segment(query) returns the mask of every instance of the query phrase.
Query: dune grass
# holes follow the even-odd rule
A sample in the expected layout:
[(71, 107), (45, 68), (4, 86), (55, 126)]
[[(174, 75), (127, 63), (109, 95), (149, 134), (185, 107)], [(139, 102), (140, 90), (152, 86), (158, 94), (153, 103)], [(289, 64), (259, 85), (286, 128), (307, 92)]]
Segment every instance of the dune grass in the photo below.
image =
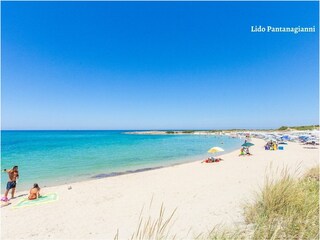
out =
[[(169, 239), (174, 240), (176, 235), (170, 233), (174, 222), (173, 218), (175, 214), (176, 209), (172, 211), (169, 215), (166, 214), (166, 210), (162, 202), (160, 209), (159, 214), (154, 218), (150, 216), (143, 216), (144, 207), (142, 208), (140, 214), (137, 228), (135, 232), (131, 235), (131, 240), (165, 240)], [(115, 234), (114, 240), (122, 239), (119, 236), (119, 231)], [(149, 207), (150, 212), (153, 200), (152, 197)]]
[(234, 240), (246, 240), (246, 229), (241, 229), (239, 228), (230, 230), (230, 229), (225, 228), (221, 228), (221, 226), (216, 226), (212, 228), (212, 230), (208, 233), (201, 233), (193, 239), (198, 240)]
[[(245, 224), (234, 229), (222, 229), (216, 225), (210, 233), (201, 233), (193, 239), (200, 240), (208, 239), (211, 240), (245, 240), (250, 239), (255, 240), (268, 239), (272, 240), (279, 239), (307, 239), (305, 240), (319, 239), (319, 166), (309, 170), (302, 177), (298, 178), (293, 176), (288, 173), (287, 169), (282, 170), (280, 178), (267, 178), (265, 184), (252, 203), (245, 205), (244, 210)], [(172, 234), (173, 218), (175, 210), (167, 217), (165, 217), (165, 209), (162, 204), (157, 220), (150, 217), (144, 219), (140, 213), (138, 228), (132, 236), (131, 240), (149, 240), (175, 239), (175, 235)], [(118, 239), (118, 232), (115, 238)]]
[(305, 173), (304, 178), (309, 179), (313, 179), (319, 181), (320, 171), (319, 166), (315, 166), (317, 167), (312, 168)]
[(236, 229), (222, 230), (216, 227), (207, 235), (198, 239), (223, 240), (241, 240), (250, 239), (254, 240), (269, 239), (304, 239), (308, 240), (315, 239), (319, 239), (319, 165), (309, 170), (302, 177), (297, 178), (289, 174), (287, 169), (282, 169), (280, 178), (267, 178), (264, 186), (256, 195), (254, 202), (245, 205), (244, 210), (244, 214), (246, 225)]
[(254, 224), (255, 227), (251, 239), (319, 239), (319, 166), (310, 170), (302, 177), (297, 179), (289, 175), (287, 171), (284, 171), (281, 179), (277, 180), (267, 179), (266, 183), (261, 191), (257, 196), (255, 203), (245, 206), (245, 218), (247, 224)]
[(147, 239), (154, 240), (171, 239), (175, 239), (175, 236), (171, 236), (170, 234), (170, 230), (172, 225), (172, 219), (174, 215), (176, 210), (173, 211), (169, 216), (170, 217), (165, 218), (165, 209), (162, 203), (158, 217), (156, 219), (152, 219), (150, 216), (146, 219), (142, 217), (142, 214), (140, 214), (138, 227), (135, 233), (134, 232), (130, 240), (143, 240)]

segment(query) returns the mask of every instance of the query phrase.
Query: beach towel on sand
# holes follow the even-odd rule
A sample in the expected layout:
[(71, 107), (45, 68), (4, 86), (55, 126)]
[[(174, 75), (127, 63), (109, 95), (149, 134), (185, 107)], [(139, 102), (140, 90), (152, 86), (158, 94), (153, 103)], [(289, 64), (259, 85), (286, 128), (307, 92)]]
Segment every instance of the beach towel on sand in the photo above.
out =
[(22, 199), (19, 203), (12, 207), (15, 208), (29, 207), (46, 203), (49, 203), (57, 200), (58, 199), (58, 195), (55, 193), (51, 193), (40, 196), (38, 199), (32, 200), (30, 200), (27, 198)]

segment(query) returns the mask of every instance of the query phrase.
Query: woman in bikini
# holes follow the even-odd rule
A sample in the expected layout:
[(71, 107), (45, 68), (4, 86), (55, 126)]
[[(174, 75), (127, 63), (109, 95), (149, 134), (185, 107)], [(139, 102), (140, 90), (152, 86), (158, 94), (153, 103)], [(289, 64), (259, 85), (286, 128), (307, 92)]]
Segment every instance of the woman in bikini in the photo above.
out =
[(34, 187), (30, 189), (30, 193), (28, 197), (29, 200), (34, 200), (39, 198), (40, 196), (40, 188), (36, 182), (33, 186)]

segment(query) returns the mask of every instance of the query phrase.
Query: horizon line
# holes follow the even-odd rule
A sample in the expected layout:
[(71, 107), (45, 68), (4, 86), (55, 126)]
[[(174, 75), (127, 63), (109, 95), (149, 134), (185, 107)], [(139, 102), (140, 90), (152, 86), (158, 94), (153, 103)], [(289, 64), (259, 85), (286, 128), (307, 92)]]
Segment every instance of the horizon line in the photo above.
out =
[[(278, 130), (281, 126), (277, 128), (234, 128), (208, 129), (189, 129), (191, 128), (183, 129), (0, 129), (2, 131), (218, 131), (243, 130)], [(319, 129), (319, 124), (310, 124), (310, 125), (290, 126), (284, 126), (290, 128), (305, 126), (310, 126), (318, 127)]]

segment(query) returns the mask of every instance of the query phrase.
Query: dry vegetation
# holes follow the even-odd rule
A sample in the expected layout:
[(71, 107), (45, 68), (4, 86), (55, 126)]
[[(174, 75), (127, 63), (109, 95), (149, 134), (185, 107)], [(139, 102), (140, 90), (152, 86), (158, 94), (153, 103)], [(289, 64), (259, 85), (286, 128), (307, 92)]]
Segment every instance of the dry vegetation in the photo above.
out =
[(255, 204), (246, 205), (245, 212), (246, 223), (255, 225), (251, 239), (319, 239), (319, 166), (310, 170), (301, 178), (297, 179), (292, 177), (285, 171), (281, 179), (276, 181), (268, 179), (264, 187), (257, 197)]
[[(298, 178), (290, 176), (285, 168), (282, 172), (281, 178), (276, 180), (270, 178), (266, 179), (266, 182), (262, 189), (257, 194), (254, 202), (244, 207), (244, 215), (246, 222), (245, 226), (242, 226), (237, 229), (222, 229), (218, 227), (214, 227), (210, 233), (202, 233), (195, 237), (195, 239), (225, 240), (240, 239), (250, 239), (254, 240), (267, 239), (319, 239), (319, 166), (309, 170), (303, 177)], [(166, 219), (164, 216), (165, 210), (162, 205), (160, 211), (158, 218), (153, 221), (150, 217), (144, 220), (140, 214), (139, 224), (137, 230), (132, 236), (131, 240), (143, 240), (150, 239), (154, 240), (169, 239), (174, 239), (175, 236), (172, 232), (173, 221), (172, 221), (175, 211), (170, 214)], [(118, 239), (118, 233), (115, 238)]]

